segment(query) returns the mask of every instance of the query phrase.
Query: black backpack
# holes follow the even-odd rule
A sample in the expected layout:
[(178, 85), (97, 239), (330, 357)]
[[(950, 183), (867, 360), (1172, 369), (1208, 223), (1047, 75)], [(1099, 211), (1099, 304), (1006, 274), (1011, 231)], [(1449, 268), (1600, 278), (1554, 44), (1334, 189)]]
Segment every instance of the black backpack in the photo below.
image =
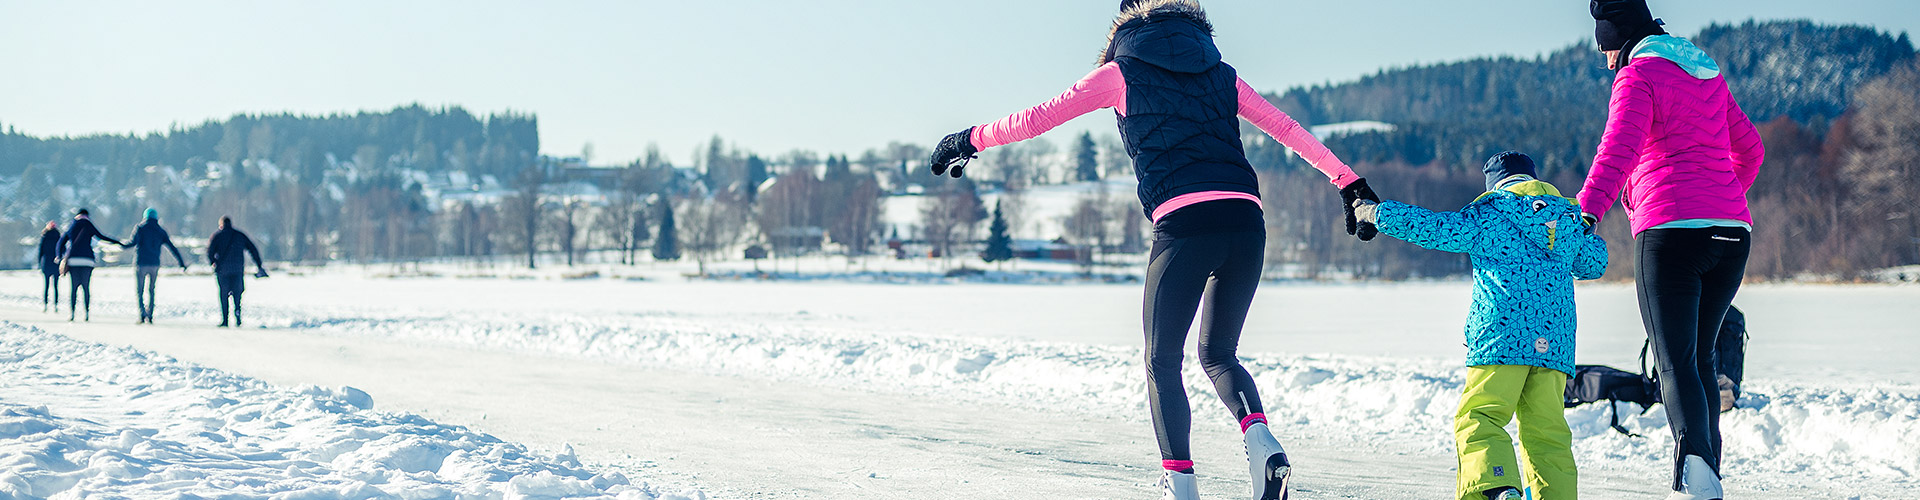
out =
[[(1640, 405), (1642, 414), (1660, 400), (1659, 382), (1653, 371), (1648, 369), (1648, 357), (1650, 346), (1649, 340), (1640, 353), (1641, 373), (1637, 374), (1602, 365), (1576, 365), (1574, 375), (1568, 379), (1563, 401), (1566, 408), (1602, 401), (1610, 401), (1610, 427), (1617, 431), (1630, 436), (1640, 436), (1628, 431), (1619, 423), (1616, 406), (1611, 402), (1632, 402)], [(1715, 354), (1717, 371), (1735, 382), (1735, 394), (1739, 392), (1738, 386), (1744, 375), (1744, 357), (1747, 335), (1744, 314), (1735, 307), (1730, 307), (1719, 331)]]
[(1574, 376), (1569, 379), (1564, 395), (1564, 407), (1570, 408), (1589, 403), (1609, 401), (1610, 427), (1619, 432), (1632, 436), (1639, 436), (1628, 431), (1619, 422), (1616, 401), (1639, 403), (1642, 414), (1660, 399), (1656, 381), (1651, 377), (1601, 365), (1576, 365)]

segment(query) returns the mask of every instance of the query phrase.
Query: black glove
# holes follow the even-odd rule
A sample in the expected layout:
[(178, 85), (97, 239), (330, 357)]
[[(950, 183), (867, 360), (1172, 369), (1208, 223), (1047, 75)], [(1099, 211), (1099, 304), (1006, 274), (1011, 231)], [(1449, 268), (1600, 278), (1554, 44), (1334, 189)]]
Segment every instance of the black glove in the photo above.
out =
[(1380, 200), (1367, 184), (1365, 179), (1361, 178), (1341, 189), (1341, 195), (1347, 234), (1356, 235), (1361, 241), (1370, 241), (1378, 234), (1377, 226), (1372, 222), (1357, 221), (1355, 211), (1355, 200), (1366, 200), (1377, 204)]
[(971, 133), (974, 127), (969, 127), (964, 130), (944, 137), (932, 152), (930, 159), (931, 172), (936, 176), (947, 174), (950, 168), (952, 178), (960, 178), (967, 163), (979, 152), (970, 142)]
[(263, 269), (259, 269), (254, 276), (256, 278), (268, 278), (269, 276), (267, 272)]
[(1590, 235), (1594, 233), (1598, 222), (1598, 217), (1588, 213), (1582, 212), (1579, 217), (1584, 226), (1585, 233)]

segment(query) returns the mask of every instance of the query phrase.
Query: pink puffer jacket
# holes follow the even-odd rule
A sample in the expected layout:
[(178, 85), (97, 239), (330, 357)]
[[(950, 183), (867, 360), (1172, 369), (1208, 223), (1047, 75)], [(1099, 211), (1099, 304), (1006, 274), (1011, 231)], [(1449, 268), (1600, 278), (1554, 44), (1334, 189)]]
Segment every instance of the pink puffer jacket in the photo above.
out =
[(1753, 124), (1730, 95), (1728, 88), (1715, 67), (1708, 78), (1699, 78), (1674, 61), (1660, 57), (1638, 57), (1618, 72), (1612, 90), (1609, 120), (1593, 164), (1577, 199), (1583, 211), (1603, 218), (1625, 187), (1626, 209), (1634, 235), (1667, 222), (1690, 219), (1733, 219), (1752, 224), (1745, 195), (1764, 159), (1764, 149)]

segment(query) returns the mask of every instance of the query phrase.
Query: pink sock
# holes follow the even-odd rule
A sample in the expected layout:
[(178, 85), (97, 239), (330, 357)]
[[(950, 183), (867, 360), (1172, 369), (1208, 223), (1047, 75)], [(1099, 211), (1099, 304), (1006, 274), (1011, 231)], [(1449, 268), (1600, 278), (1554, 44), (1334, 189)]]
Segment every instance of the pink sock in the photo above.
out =
[(1265, 423), (1266, 421), (1263, 413), (1252, 413), (1241, 420), (1240, 424), (1242, 428), (1244, 434), (1250, 426), (1256, 423)]
[(1194, 462), (1190, 460), (1163, 460), (1163, 468), (1167, 470), (1186, 473), (1192, 473)]

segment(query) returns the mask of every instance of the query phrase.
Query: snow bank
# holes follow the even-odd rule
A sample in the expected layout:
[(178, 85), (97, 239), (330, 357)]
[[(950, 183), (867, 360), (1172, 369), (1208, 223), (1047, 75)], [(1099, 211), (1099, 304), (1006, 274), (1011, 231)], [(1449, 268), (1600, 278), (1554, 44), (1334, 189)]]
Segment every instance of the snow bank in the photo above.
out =
[(162, 497), (231, 497), (284, 499), (445, 498), (514, 499), (584, 497), (635, 499), (705, 499), (699, 491), (670, 489), (630, 480), (617, 472), (594, 473), (567, 454), (546, 455), (462, 427), (442, 425), (412, 414), (372, 411), (373, 399), (357, 389), (308, 387), (287, 389), (134, 350), (88, 343), (0, 321), (0, 498)]
[[(1135, 348), (990, 339), (927, 337), (814, 325), (808, 316), (771, 314), (732, 320), (653, 313), (615, 316), (501, 314), (497, 316), (427, 317), (329, 315), (289, 322), (286, 326), (345, 335), (361, 335), (598, 359), (706, 373), (787, 380), (1035, 408), (1053, 411), (1145, 419), (1141, 353)], [(1909, 484), (1920, 469), (1920, 394), (1870, 387), (1835, 387), (1755, 382), (1737, 410), (1724, 416), (1728, 473), (1761, 479), (1790, 473), (1796, 477)], [(1464, 370), (1453, 362), (1346, 356), (1243, 355), (1264, 393), (1268, 416), (1287, 433), (1356, 441), (1372, 446), (1450, 455), (1453, 419)], [(1642, 469), (1664, 468), (1672, 446), (1661, 407), (1641, 415), (1634, 405), (1622, 404), (1623, 425), (1644, 437), (1622, 436), (1609, 428), (1605, 406), (1592, 405), (1566, 410), (1584, 466)], [(1212, 403), (1212, 386), (1197, 369), (1188, 369), (1186, 381), (1202, 425), (1230, 426), (1233, 422)]]

